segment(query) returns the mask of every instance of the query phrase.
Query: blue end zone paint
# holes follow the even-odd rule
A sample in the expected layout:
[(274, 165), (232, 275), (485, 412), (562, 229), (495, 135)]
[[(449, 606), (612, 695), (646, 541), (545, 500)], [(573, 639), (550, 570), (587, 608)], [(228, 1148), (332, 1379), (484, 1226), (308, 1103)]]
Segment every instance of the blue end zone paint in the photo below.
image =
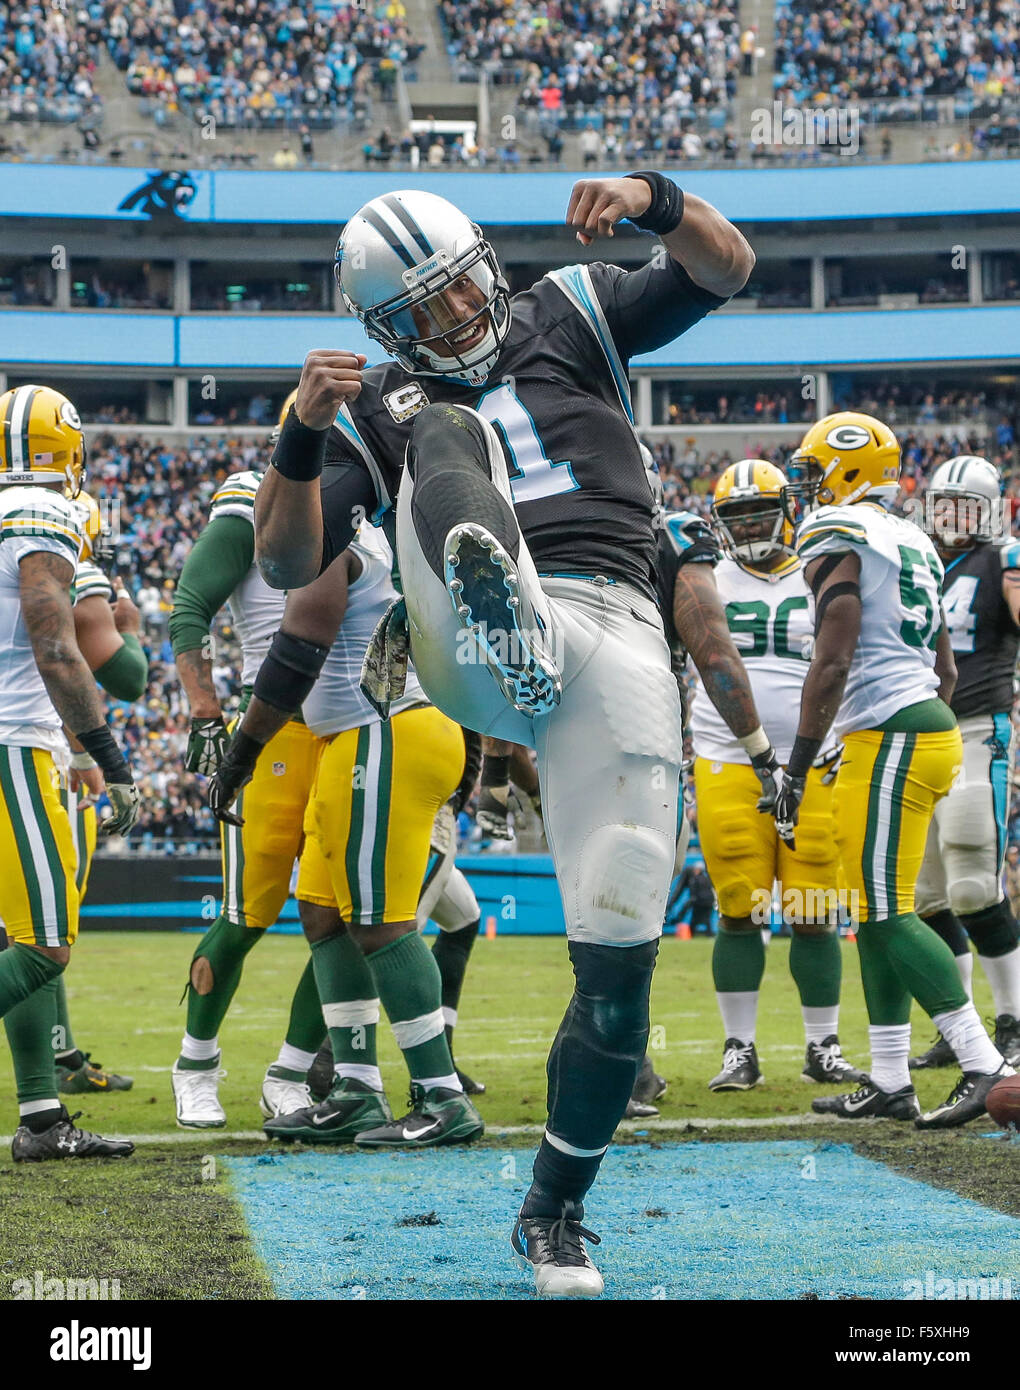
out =
[[(588, 1220), (604, 1241), (594, 1253), (606, 1280), (606, 1296), (621, 1299), (794, 1299), (804, 1294), (902, 1300), (930, 1270), (937, 1279), (1011, 1279), (1020, 1288), (1019, 1221), (951, 1193), (938, 1190), (854, 1154), (849, 1146), (789, 1141), (613, 1147), (588, 1205)], [(533, 1150), (447, 1150), (417, 1154), (291, 1153), (275, 1150), (255, 1159), (224, 1158), (257, 1248), (281, 1298), (512, 1299), (534, 1296), (530, 1276), (518, 1272), (508, 1249), (509, 1229), (529, 1180)], [(441, 1225), (409, 1228), (399, 1222), (434, 1211)]]

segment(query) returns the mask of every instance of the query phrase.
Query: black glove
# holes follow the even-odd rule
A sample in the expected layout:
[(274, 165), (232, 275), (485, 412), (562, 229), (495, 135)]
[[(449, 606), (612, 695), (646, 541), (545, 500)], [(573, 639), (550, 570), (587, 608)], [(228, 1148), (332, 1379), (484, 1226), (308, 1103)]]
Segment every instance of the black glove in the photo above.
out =
[(207, 800), (210, 808), (218, 821), (236, 826), (244, 825), (243, 818), (232, 813), (230, 809), (244, 785), (251, 780), (258, 758), (264, 745), (237, 729), (230, 741), (214, 774), (210, 779), (207, 791)]
[(214, 774), (223, 757), (228, 739), (227, 728), (221, 715), (212, 718), (192, 719), (185, 760), (186, 771), (207, 776)]
[(751, 758), (751, 765), (759, 779), (762, 789), (762, 794), (755, 806), (758, 811), (764, 813), (772, 813), (776, 804), (782, 783), (783, 771), (773, 747), (770, 743), (767, 749)]
[(806, 782), (806, 777), (791, 776), (787, 771), (782, 777), (782, 783), (773, 811), (777, 832), (780, 837), (791, 850), (795, 849), (794, 829), (799, 819), (799, 808), (804, 794)]

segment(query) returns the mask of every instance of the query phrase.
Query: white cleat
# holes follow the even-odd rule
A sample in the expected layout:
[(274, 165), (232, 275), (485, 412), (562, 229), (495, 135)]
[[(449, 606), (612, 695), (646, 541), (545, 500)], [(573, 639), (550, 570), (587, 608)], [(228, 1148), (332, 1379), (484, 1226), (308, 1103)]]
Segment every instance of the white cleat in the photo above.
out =
[(565, 1204), (562, 1218), (517, 1216), (511, 1238), (512, 1252), (521, 1269), (533, 1271), (537, 1296), (549, 1299), (584, 1299), (597, 1298), (604, 1292), (604, 1281), (587, 1252), (586, 1239), (596, 1244), (600, 1243), (599, 1237), (581, 1225), (580, 1219), (570, 1213), (582, 1213), (584, 1209)]
[(306, 1081), (297, 1082), (273, 1076), (268, 1073), (264, 1079), (259, 1102), (260, 1111), (267, 1120), (282, 1115), (288, 1115), (316, 1105)]
[(201, 1070), (181, 1070), (176, 1061), (172, 1070), (172, 1086), (175, 1100), (177, 1123), (182, 1128), (207, 1129), (224, 1127), (226, 1120), (226, 1114), (218, 1099), (218, 1083), (227, 1073), (219, 1067), (219, 1056), (212, 1068)]

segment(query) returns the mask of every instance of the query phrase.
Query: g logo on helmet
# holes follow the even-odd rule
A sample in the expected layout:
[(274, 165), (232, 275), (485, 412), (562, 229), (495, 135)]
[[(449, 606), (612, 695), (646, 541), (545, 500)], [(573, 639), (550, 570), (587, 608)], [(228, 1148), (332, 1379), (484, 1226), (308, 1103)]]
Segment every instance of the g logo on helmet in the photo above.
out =
[(829, 431), (825, 437), (825, 442), (833, 448), (840, 450), (853, 450), (863, 447), (869, 443), (871, 439), (870, 432), (864, 427), (854, 424), (844, 424)]
[(77, 430), (82, 429), (80, 418), (77, 411), (70, 401), (65, 400), (60, 407), (60, 417), (63, 423)]

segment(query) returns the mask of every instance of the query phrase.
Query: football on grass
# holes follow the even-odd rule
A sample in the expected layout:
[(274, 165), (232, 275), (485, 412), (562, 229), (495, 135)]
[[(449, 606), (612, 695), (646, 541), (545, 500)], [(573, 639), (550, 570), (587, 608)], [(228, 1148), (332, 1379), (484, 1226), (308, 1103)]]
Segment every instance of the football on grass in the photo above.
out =
[(995, 1122), (1005, 1128), (1013, 1127), (1020, 1128), (1020, 1074), (1006, 1077), (996, 1083), (989, 1091), (986, 1102), (988, 1113)]

